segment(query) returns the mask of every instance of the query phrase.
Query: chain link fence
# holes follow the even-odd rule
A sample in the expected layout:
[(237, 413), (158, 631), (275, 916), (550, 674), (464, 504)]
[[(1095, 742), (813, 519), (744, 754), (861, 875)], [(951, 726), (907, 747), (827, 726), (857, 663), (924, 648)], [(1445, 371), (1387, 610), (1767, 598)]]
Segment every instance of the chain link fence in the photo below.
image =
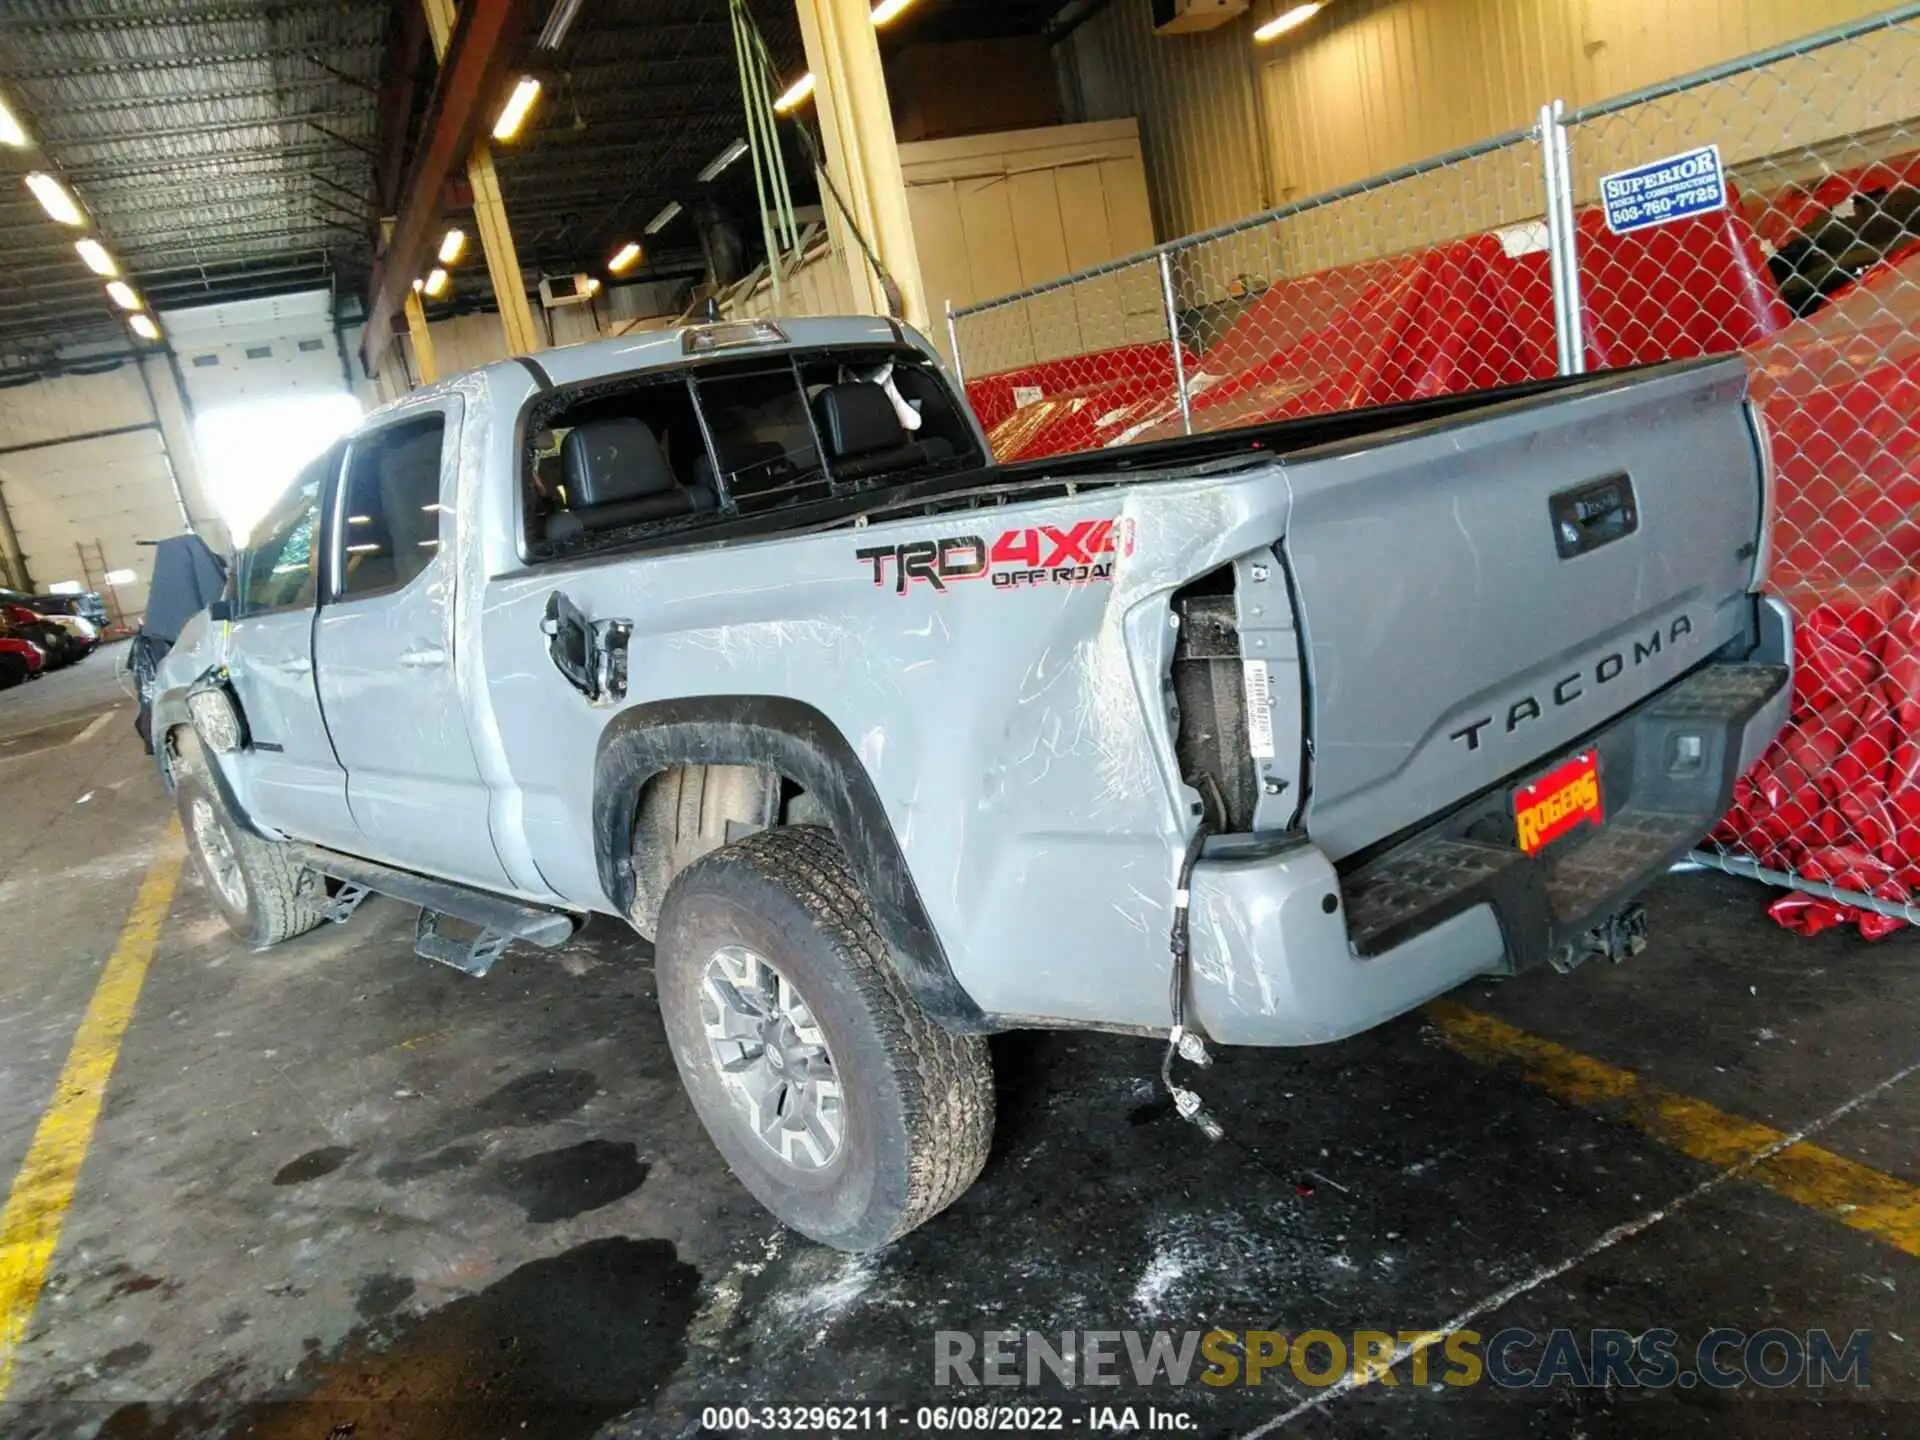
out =
[(1033, 458), (1551, 376), (1557, 369), (1541, 145), (1534, 132), (1520, 131), (1117, 262), (951, 313), (951, 340), (976, 410), (1002, 460)]
[[(1910, 6), (1566, 117), (1588, 366), (1734, 350), (1747, 355), (1776, 478), (1773, 584), (1797, 614), (1799, 672), (1790, 727), (1739, 787), (1734, 808), (1701, 855), (1710, 864), (1801, 891), (1774, 906), (1777, 919), (1809, 931), (1851, 919), (1876, 934), (1920, 918), (1920, 530), (1920, 6)], [(1644, 243), (1610, 234), (1598, 209), (1603, 178), (1713, 143), (1728, 176), (1725, 210), (1647, 231)], [(1700, 297), (1684, 325), (1672, 321), (1675, 294)]]
[[(1573, 113), (1546, 105), (1538, 125), (1047, 285), (951, 313), (948, 325), (969, 394), (1002, 460), (1033, 458), (1591, 370), (1718, 353), (1746, 354), (1777, 484), (1773, 583), (1799, 617), (1793, 723), (1739, 788), (1734, 808), (1697, 859), (1800, 892), (1775, 903), (1776, 918), (1805, 931), (1851, 920), (1873, 934), (1920, 921), (1920, 325), (1920, 4), (1914, 4)], [(1606, 178), (1711, 146), (1725, 178), (1726, 203), (1615, 230), (1601, 201)]]

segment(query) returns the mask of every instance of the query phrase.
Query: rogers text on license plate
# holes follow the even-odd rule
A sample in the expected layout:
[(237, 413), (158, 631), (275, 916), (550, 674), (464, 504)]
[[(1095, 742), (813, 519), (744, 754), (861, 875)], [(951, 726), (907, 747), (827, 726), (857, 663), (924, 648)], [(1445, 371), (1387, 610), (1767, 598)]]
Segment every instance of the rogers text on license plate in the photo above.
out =
[(1596, 752), (1582, 752), (1516, 791), (1514, 804), (1519, 848), (1530, 857), (1584, 823), (1599, 828), (1605, 821)]

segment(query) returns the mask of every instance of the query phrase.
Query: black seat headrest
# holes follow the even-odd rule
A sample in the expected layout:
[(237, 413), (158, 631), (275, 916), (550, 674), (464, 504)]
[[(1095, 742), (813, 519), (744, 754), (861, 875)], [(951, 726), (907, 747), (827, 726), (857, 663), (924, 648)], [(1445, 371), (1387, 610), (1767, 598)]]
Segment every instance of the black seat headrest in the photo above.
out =
[(863, 455), (900, 447), (908, 438), (889, 397), (880, 386), (862, 382), (851, 382), (826, 387), (815, 396), (814, 407), (819, 430), (834, 460)]
[(562, 444), (562, 457), (569, 508), (611, 504), (672, 490), (677, 483), (665, 455), (651, 428), (639, 418), (621, 417), (585, 423), (568, 432)]

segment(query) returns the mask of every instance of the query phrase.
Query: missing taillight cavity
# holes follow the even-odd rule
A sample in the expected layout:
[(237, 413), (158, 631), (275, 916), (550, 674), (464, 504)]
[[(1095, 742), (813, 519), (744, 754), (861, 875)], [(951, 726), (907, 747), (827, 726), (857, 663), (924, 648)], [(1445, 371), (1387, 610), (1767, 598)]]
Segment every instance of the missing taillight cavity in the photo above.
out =
[(1175, 745), (1183, 779), (1201, 795), (1208, 827), (1217, 833), (1250, 832), (1259, 792), (1249, 728), (1245, 672), (1236, 615), (1235, 579), (1232, 567), (1221, 567), (1176, 592), (1170, 602), (1181, 624), (1172, 665), (1173, 692), (1179, 714)]

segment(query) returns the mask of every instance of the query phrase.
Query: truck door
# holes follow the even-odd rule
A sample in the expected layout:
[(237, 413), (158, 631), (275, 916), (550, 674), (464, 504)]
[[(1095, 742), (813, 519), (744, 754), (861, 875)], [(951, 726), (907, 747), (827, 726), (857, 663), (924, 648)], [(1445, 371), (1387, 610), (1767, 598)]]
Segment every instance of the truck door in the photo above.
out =
[(227, 666), (250, 729), (250, 747), (234, 756), (230, 772), (245, 808), (258, 821), (290, 836), (325, 845), (353, 847), (358, 833), (347, 804), (345, 776), (325, 728), (314, 681), (313, 634), (323, 551), (322, 506), (342, 459), (344, 446), (335, 446), (300, 472), (282, 498), (254, 528), (249, 544), (237, 554), (233, 590), (234, 618), (228, 635)]
[(365, 837), (359, 852), (396, 865), (487, 888), (512, 889), (490, 837), (488, 794), (471, 745), (454, 665), (454, 486), (460, 406), (449, 398), (401, 414), (352, 438), (333, 516), (328, 589), (316, 631), (315, 658), (322, 706), (347, 782), (348, 804)]

